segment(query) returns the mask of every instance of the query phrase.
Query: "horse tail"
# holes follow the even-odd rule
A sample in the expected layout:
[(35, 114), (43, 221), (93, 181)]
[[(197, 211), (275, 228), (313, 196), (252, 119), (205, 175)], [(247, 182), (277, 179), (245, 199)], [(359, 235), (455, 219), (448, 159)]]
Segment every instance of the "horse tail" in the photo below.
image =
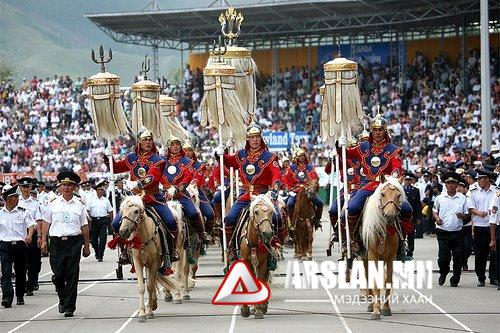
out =
[(170, 293), (177, 292), (181, 290), (181, 286), (179, 282), (175, 279), (171, 277), (167, 276), (163, 276), (163, 275), (159, 273), (156, 275), (156, 279), (157, 285), (159, 284), (165, 290), (169, 291)]

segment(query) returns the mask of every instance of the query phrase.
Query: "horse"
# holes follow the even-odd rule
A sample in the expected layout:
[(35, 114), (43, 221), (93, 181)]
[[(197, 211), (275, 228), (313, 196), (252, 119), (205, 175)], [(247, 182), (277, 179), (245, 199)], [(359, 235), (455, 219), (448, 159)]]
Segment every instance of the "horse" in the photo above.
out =
[(301, 187), (296, 199), (295, 207), (293, 211), (293, 216), (291, 216), (291, 224), (295, 227), (292, 233), (292, 235), (295, 245), (295, 254), (294, 258), (301, 260), (312, 260), (312, 247), (314, 232), (313, 220), (315, 217), (315, 208), (312, 199), (317, 193), (319, 189), (319, 184), (318, 180), (311, 180), (301, 186)]
[[(191, 290), (195, 287), (196, 279), (195, 281), (197, 271), (199, 266), (198, 264), (201, 251), (201, 240), (197, 236), (195, 232), (190, 235), (190, 241), (192, 256), (196, 263), (189, 265), (187, 273), (188, 285), (189, 290)], [(201, 212), (200, 207), (199, 191), (197, 187), (193, 182), (186, 189), (186, 190), (192, 201), (202, 222), (205, 223), (205, 218)]]
[(363, 260), (365, 268), (365, 275), (368, 280), (368, 261), (376, 261), (383, 260), (385, 271), (385, 300), (380, 311), (380, 294), (383, 286), (379, 286), (375, 283), (374, 288), (367, 290), (371, 300), (366, 311), (371, 312), (371, 319), (377, 320), (381, 318), (381, 314), (385, 316), (391, 316), (392, 314), (389, 302), (389, 296), (391, 292), (391, 288), (386, 288), (390, 283), (392, 286), (393, 262), (396, 258), (398, 249), (401, 232), (401, 228), (399, 224), (399, 216), (403, 202), (406, 198), (404, 190), (398, 179), (391, 177), (386, 177), (385, 182), (380, 184), (372, 195), (368, 198), (363, 211), (363, 220), (361, 233), (363, 241), (367, 250), (367, 256)]
[[(275, 236), (274, 235), (272, 223), (272, 217), (275, 210), (273, 202), (268, 194), (261, 194), (257, 196), (252, 195), (249, 210), (249, 217), (245, 223), (239, 238), (240, 248), (240, 259), (245, 260), (248, 266), (252, 268), (254, 276), (258, 279), (269, 284), (270, 278), (270, 272), (268, 268), (268, 263), (270, 256), (279, 257), (279, 256), (272, 246), (272, 242)], [(254, 310), (254, 319), (263, 319), (268, 307), (268, 302), (255, 305)], [(244, 305), (240, 307), (240, 313), (242, 317), (250, 317), (250, 309), (248, 305)]]
[[(158, 271), (163, 262), (163, 256), (159, 230), (152, 218), (147, 215), (144, 205), (140, 196), (129, 196), (124, 199), (120, 206), (120, 211), (122, 215), (122, 220), (119, 232), (120, 237), (134, 243), (140, 244), (132, 247), (132, 254), (135, 271), (137, 278), (137, 284), (139, 295), (139, 306), (138, 321), (142, 323), (149, 319), (153, 319), (154, 315), (153, 311), (157, 309), (157, 284), (159, 284), (166, 290), (173, 294), (175, 300), (180, 300), (182, 291), (182, 287), (175, 277), (161, 275)], [(179, 230), (179, 239), (184, 238), (180, 235), (183, 232), (182, 221), (178, 219), (181, 206), (169, 206), (176, 219)], [(148, 269), (147, 287), (149, 299), (146, 308), (144, 302), (144, 294), (145, 290), (144, 277), (144, 268)]]

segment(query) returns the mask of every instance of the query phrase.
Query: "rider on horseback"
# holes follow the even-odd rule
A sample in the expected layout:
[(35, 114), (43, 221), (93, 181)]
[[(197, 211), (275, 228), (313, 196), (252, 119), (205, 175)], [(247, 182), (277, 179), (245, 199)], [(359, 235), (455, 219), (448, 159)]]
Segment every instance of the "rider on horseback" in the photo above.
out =
[(207, 182), (205, 178), (205, 174), (206, 164), (199, 161), (197, 157), (191, 142), (187, 140), (182, 147), (187, 158), (191, 159), (192, 163), (190, 165), (191, 170), (193, 173), (193, 178), (192, 183), (194, 183), (199, 190), (200, 208), (202, 214), (205, 218), (205, 229), (207, 233), (211, 233), (214, 225), (215, 219), (214, 211), (208, 199), (205, 194), (204, 190), (207, 186)]
[[(305, 149), (299, 148), (295, 155), (294, 163), (290, 165), (283, 178), (283, 182), (290, 195), (287, 201), (288, 216), (291, 218), (293, 215), (293, 211), (296, 201), (296, 192), (300, 191), (304, 186), (304, 184), (311, 180), (316, 180), (319, 178), (314, 168), (307, 157)], [(321, 218), (324, 204), (317, 194), (311, 199), (315, 208), (315, 216), (314, 221), (315, 229), (319, 229), (321, 226)]]
[[(274, 199), (277, 199), (277, 193), (281, 185), (281, 175), (277, 156), (270, 152), (262, 137), (262, 128), (256, 124), (251, 124), (247, 129), (247, 139), (245, 148), (237, 151), (234, 155), (225, 154), (224, 147), (220, 146), (216, 148), (216, 159), (220, 154), (224, 154), (224, 160), (228, 167), (232, 167), (239, 170), (240, 177), (243, 187), (238, 198), (230, 210), (224, 222), (228, 245), (228, 256), (229, 260), (237, 260), (234, 245), (231, 241), (239, 215), (242, 210), (250, 205), (251, 199), (251, 195), (258, 195), (271, 191)], [(276, 209), (277, 214), (273, 214), (273, 223), (277, 230), (279, 240), (282, 244), (286, 234), (286, 230), (281, 218), (279, 211)], [(227, 147), (232, 146), (233, 142), (229, 138)]]
[(193, 173), (190, 168), (193, 161), (186, 157), (181, 145), (180, 139), (172, 135), (168, 140), (167, 144), (168, 150), (166, 155), (164, 158), (165, 165), (162, 176), (160, 181), (166, 191), (166, 197), (169, 199), (173, 199), (178, 200), (186, 217), (190, 220), (192, 226), (198, 234), (200, 238), (204, 243), (208, 243), (208, 236), (204, 230), (204, 227), (200, 217), (197, 212), (195, 207), (189, 196), (185, 190), (193, 178)]
[[(113, 162), (114, 173), (118, 173), (129, 172), (131, 181), (137, 181), (137, 188), (134, 192), (144, 195), (142, 198), (145, 205), (152, 207), (160, 217), (165, 226), (176, 236), (177, 230), (177, 225), (174, 217), (166, 204), (165, 200), (160, 191), (159, 184), (162, 172), (166, 162), (158, 155), (153, 139), (152, 131), (144, 130), (138, 134), (139, 143), (136, 146), (133, 152), (129, 152), (123, 160)], [(118, 212), (112, 224), (114, 231), (118, 232), (121, 222), (122, 216)], [(170, 260), (165, 256), (163, 265), (160, 269), (162, 273), (167, 271), (170, 267)], [(125, 264), (129, 262), (125, 251), (121, 252), (120, 263)], [(104, 163), (108, 166), (108, 156), (104, 156)], [(174, 261), (177, 259), (174, 253), (171, 260)]]
[[(354, 159), (347, 159), (347, 168), (348, 192), (350, 197), (354, 196), (359, 188), (361, 183), (364, 181), (365, 177), (363, 170), (359, 161), (353, 158)], [(334, 200), (329, 210), (330, 221), (332, 225), (333, 231), (333, 241), (339, 242), (339, 239), (337, 222), (338, 218), (338, 213), (337, 200)], [(369, 136), (369, 131), (363, 131), (358, 137), (360, 142), (366, 141)], [(327, 174), (331, 174), (332, 168), (332, 164), (330, 160), (325, 167), (325, 171)], [(340, 206), (343, 207), (344, 203), (343, 186), (340, 191)], [(359, 143), (355, 140), (349, 142), (350, 148), (356, 147)], [(342, 180), (342, 171), (340, 168), (339, 172)], [(338, 162), (341, 164), (341, 161)]]
[[(361, 241), (359, 237), (359, 231), (361, 227), (361, 220), (360, 216), (364, 207), (365, 202), (383, 180), (383, 176), (388, 175), (398, 178), (403, 175), (401, 155), (401, 148), (392, 143), (387, 132), (387, 121), (378, 112), (376, 117), (371, 120), (370, 125), (371, 132), (367, 141), (362, 142), (357, 146), (353, 148), (347, 148), (347, 159), (357, 159), (360, 163), (366, 178), (362, 182), (360, 188), (351, 198), (348, 204), (348, 220), (352, 230), (354, 238), (353, 243), (353, 249), (358, 252), (362, 247)], [(401, 210), (401, 224), (404, 230), (407, 223), (411, 223), (411, 217), (412, 209), (408, 202), (404, 201)], [(347, 138), (343, 137), (339, 139), (339, 145), (347, 145)], [(399, 249), (404, 252), (404, 243)]]

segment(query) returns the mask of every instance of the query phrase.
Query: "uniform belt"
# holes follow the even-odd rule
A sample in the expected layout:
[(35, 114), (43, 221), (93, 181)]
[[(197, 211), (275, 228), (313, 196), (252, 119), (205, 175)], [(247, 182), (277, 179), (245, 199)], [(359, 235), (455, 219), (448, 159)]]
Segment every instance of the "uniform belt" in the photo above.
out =
[(377, 176), (373, 178), (367, 178), (369, 177), (365, 178), (370, 181), (379, 181), (381, 180), (381, 176)]
[(145, 189), (144, 192), (147, 195), (154, 195), (160, 192), (160, 190), (158, 186), (156, 186), (152, 188)]
[(20, 240), (16, 241), (0, 241), (0, 243), (15, 245), (20, 244), (24, 244), (24, 241)]
[(92, 217), (92, 219), (98, 219), (96, 220), (102, 219), (106, 219), (109, 217), (107, 216), (103, 216), (101, 217)]
[(351, 191), (356, 190), (360, 188), (359, 184), (348, 184), (348, 190)]
[(60, 236), (62, 237), (55, 236), (51, 236), (50, 239), (58, 240), (63, 241), (74, 239), (81, 237), (83, 235), (74, 235), (72, 236)]
[(269, 185), (248, 185), (244, 184), (243, 187), (246, 191), (248, 191), (252, 193), (259, 193), (268, 191), (270, 187)]

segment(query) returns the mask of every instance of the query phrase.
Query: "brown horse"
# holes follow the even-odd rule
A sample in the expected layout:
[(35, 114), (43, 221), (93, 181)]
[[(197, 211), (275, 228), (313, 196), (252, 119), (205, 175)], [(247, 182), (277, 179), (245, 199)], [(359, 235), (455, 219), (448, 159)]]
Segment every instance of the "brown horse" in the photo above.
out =
[(380, 294), (382, 289), (390, 284), (392, 285), (393, 262), (396, 258), (401, 230), (399, 223), (399, 215), (401, 211), (402, 204), (405, 199), (405, 192), (399, 181), (395, 178), (387, 177), (384, 183), (381, 183), (367, 201), (365, 205), (363, 214), (362, 233), (363, 241), (367, 249), (367, 258), (364, 259), (365, 272), (368, 280), (368, 261), (383, 261), (385, 269), (385, 282), (384, 286), (378, 286), (376, 283), (373, 289), (369, 289), (369, 294), (372, 301), (368, 306), (367, 311), (372, 313), (371, 319), (380, 319), (381, 315), (388, 316), (392, 315), (391, 309), (389, 304), (390, 288), (386, 288), (384, 302), (380, 311)]
[[(159, 274), (158, 271), (163, 262), (163, 255), (160, 240), (160, 236), (159, 231), (154, 222), (146, 213), (141, 197), (137, 196), (130, 196), (125, 198), (120, 207), (120, 211), (122, 215), (122, 220), (119, 233), (123, 239), (132, 240), (137, 237), (140, 242), (140, 246), (132, 248), (133, 261), (137, 278), (137, 284), (139, 295), (139, 309), (138, 318), (139, 322), (144, 322), (148, 319), (153, 319), (154, 315), (153, 311), (157, 309), (157, 282), (174, 296), (174, 300), (180, 300), (182, 291), (182, 287), (176, 278)], [(146, 309), (144, 302), (144, 294), (145, 290), (144, 277), (144, 268), (148, 269), (147, 287), (149, 299)], [(177, 220), (179, 231), (179, 239), (182, 239), (182, 220)], [(178, 207), (175, 211), (179, 211), (182, 208)]]
[(297, 196), (294, 210), (291, 219), (291, 223), (293, 227), (292, 237), (295, 244), (295, 255), (294, 257), (300, 260), (312, 260), (312, 247), (314, 231), (313, 219), (315, 218), (315, 207), (312, 201), (312, 199), (317, 193), (319, 189), (319, 184), (318, 180), (310, 180), (301, 187)]
[[(252, 199), (249, 210), (250, 214), (249, 219), (245, 225), (240, 237), (240, 258), (246, 261), (249, 266), (253, 269), (254, 276), (263, 282), (268, 283), (270, 279), (270, 272), (268, 268), (268, 262), (271, 255), (278, 259), (278, 254), (274, 249), (271, 244), (274, 234), (272, 224), (272, 217), (274, 210), (274, 206), (268, 194), (263, 194), (256, 196), (252, 196)], [(268, 302), (255, 305), (254, 319), (262, 319), (267, 312)], [(240, 309), (241, 317), (250, 317), (250, 309), (248, 305), (243, 305)]]

